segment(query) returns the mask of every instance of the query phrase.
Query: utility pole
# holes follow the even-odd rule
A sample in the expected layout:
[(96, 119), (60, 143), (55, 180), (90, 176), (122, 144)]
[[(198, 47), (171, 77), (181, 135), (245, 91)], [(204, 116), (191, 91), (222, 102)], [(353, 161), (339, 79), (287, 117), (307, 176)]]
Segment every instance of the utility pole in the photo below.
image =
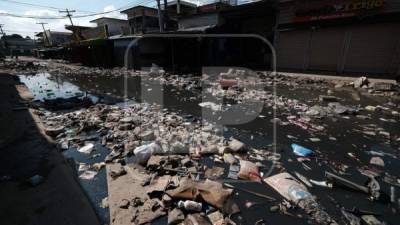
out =
[[(5, 34), (3, 30), (3, 28), (4, 24), (0, 24), (0, 31), (4, 39), (4, 47), (6, 47), (6, 39)], [(3, 46), (3, 42), (0, 42), (0, 50)]]
[(5, 36), (5, 34), (2, 28), (3, 28), (4, 24), (0, 24), (0, 31), (3, 36)]
[(40, 23), (35, 23), (38, 24), (42, 25), (43, 30), (45, 39), (45, 42), (46, 40), (45, 44), (45, 48), (46, 46), (46, 42), (47, 42), (47, 43), (50, 47), (50, 41), (47, 35), (44, 25), (48, 23), (38, 22)]
[(160, 0), (155, 0), (157, 1), (158, 13), (159, 25), (160, 33), (163, 33), (164, 32), (164, 28), (163, 17), (161, 10)]
[(67, 9), (65, 10), (60, 10), (59, 13), (66, 13), (66, 15), (69, 19), (71, 24), (73, 33), (74, 33), (75, 37), (78, 42), (80, 41), (80, 32), (79, 34), (78, 30), (75, 30), (74, 25), (72, 19), (72, 14), (70, 14), (76, 12), (75, 10), (71, 10)]
[(168, 13), (168, 1), (166, 0), (164, 0), (164, 10), (163, 14), (164, 24), (163, 23), (165, 30), (168, 30), (168, 20), (169, 22)]
[(177, 9), (177, 14), (180, 15), (181, 11), (181, 5), (180, 0), (177, 0), (177, 4), (176, 8), (177, 6), (176, 11)]
[(72, 14), (70, 14), (75, 12), (77, 11), (73, 10), (66, 9), (65, 11), (61, 10), (63, 11), (59, 11), (59, 13), (66, 13), (66, 15), (69, 19), (72, 26), (73, 27), (74, 26), (71, 16), (72, 18)]

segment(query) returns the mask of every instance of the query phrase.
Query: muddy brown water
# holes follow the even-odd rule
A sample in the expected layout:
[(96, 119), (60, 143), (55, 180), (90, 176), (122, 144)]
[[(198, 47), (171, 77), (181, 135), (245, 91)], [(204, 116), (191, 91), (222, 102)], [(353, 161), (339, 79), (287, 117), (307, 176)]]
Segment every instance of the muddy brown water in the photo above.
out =
[[(367, 120), (357, 118), (352, 115), (345, 117), (327, 117), (320, 119), (326, 128), (326, 132), (312, 134), (294, 125), (278, 126), (277, 131), (277, 148), (282, 157), (283, 167), (290, 172), (296, 171), (310, 179), (319, 180), (325, 180), (323, 172), (331, 170), (321, 158), (351, 166), (348, 171), (349, 175), (343, 177), (363, 185), (368, 179), (356, 170), (362, 166), (372, 166), (368, 163), (371, 157), (365, 152), (370, 150), (381, 151), (396, 155), (399, 159), (399, 143), (393, 142), (388, 145), (385, 138), (379, 135), (370, 137), (354, 131), (354, 128), (367, 124), (375, 124), (387, 131), (396, 138), (400, 137), (399, 118), (390, 114), (382, 112), (369, 112), (363, 111), (358, 114), (365, 115), (370, 114), (371, 119)], [(124, 96), (124, 77), (83, 76), (75, 75), (48, 75), (20, 76), (21, 80), (35, 93), (41, 85), (47, 84), (47, 88), (58, 94), (57, 97), (68, 97), (68, 94), (81, 93), (87, 93), (105, 103), (114, 103), (122, 101)], [(338, 207), (349, 209), (355, 207), (381, 214), (378, 219), (383, 220), (390, 224), (398, 224), (400, 220), (400, 205), (390, 203), (386, 200), (390, 192), (390, 186), (378, 178), (383, 194), (383, 200), (378, 202), (371, 202), (364, 194), (340, 188), (329, 189), (314, 186), (308, 190), (316, 196), (329, 213), (341, 224), (345, 224)], [(313, 223), (299, 210), (290, 210), (291, 213), (302, 215), (303, 219), (281, 214), (269, 212), (269, 208), (279, 202), (271, 203), (266, 202), (261, 198), (239, 191), (235, 198), (241, 207), (242, 212), (234, 218), (241, 224), (253, 224), (263, 218), (265, 224), (306, 224)], [(259, 117), (252, 121), (243, 125), (229, 126), (225, 128), (224, 136), (228, 137), (232, 136), (255, 148), (265, 149), (272, 143), (273, 125), (270, 121), (273, 117), (271, 108), (264, 108), (261, 114), (265, 117)], [(163, 106), (182, 115), (191, 115), (197, 118), (201, 118), (201, 107), (197, 104), (202, 101), (200, 91), (188, 91), (165, 85), (163, 89)], [(295, 88), (282, 85), (278, 85), (278, 95), (299, 100), (311, 106), (319, 103), (318, 96), (322, 94), (326, 95), (328, 88), (309, 85), (301, 88)], [(107, 196), (107, 187), (104, 174), (99, 173), (96, 177), (97, 181), (83, 181), (83, 186), (104, 223), (108, 220), (107, 211), (99, 207), (102, 197)], [(340, 102), (344, 105), (364, 107), (368, 105), (383, 105), (390, 99), (360, 94), (361, 100), (357, 101), (350, 97), (351, 91), (343, 89), (332, 94), (341, 98)], [(319, 152), (316, 159), (307, 164), (313, 169), (307, 172), (293, 154), (290, 147), (290, 143), (296, 143)], [(140, 101), (142, 91), (154, 91), (147, 87), (141, 88), (140, 78), (136, 77), (127, 78), (128, 98)], [(232, 181), (232, 184), (268, 195), (280, 200), (282, 199), (277, 193), (265, 184), (243, 183)], [(390, 174), (399, 176), (400, 166), (400, 160), (388, 156), (384, 156), (385, 166), (384, 171)], [(65, 154), (79, 162), (91, 162), (70, 150)], [(249, 208), (243, 207), (247, 201), (259, 203)], [(277, 117), (285, 121), (287, 116), (278, 110)], [(347, 152), (352, 152), (358, 157), (359, 161), (348, 156)], [(309, 137), (319, 137), (320, 142), (310, 142)], [(271, 163), (265, 160), (265, 173), (269, 170)], [(400, 197), (400, 188), (396, 187), (396, 199)], [(397, 122), (386, 122), (381, 119), (395, 119)], [(296, 140), (289, 139), (288, 135), (295, 136)], [(105, 156), (106, 152), (102, 152), (99, 160)], [(67, 85), (69, 91), (63, 95)], [(274, 169), (272, 174), (278, 173), (278, 169)], [(157, 223), (164, 224), (165, 218)], [(328, 139), (335, 136), (336, 141)], [(399, 110), (398, 105), (392, 109)]]

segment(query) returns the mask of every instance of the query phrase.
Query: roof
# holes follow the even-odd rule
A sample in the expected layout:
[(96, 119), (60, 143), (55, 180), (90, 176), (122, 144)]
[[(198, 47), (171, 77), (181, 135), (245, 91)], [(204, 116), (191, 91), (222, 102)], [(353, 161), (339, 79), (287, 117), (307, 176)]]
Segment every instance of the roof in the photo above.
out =
[[(224, 14), (235, 13), (243, 15), (247, 14), (250, 15), (249, 12), (251, 13), (254, 11), (262, 11), (266, 9), (266, 8), (273, 9), (278, 7), (275, 3), (274, 5), (274, 0), (261, 0), (253, 2), (237, 5), (230, 5), (223, 2), (217, 2), (200, 6), (199, 8), (198, 6), (198, 12), (194, 14), (192, 14), (184, 18), (194, 17), (199, 15), (203, 15), (217, 13)], [(215, 7), (217, 8), (212, 8)]]
[(84, 30), (93, 28), (94, 27), (83, 26), (79, 26), (73, 25), (75, 26), (69, 25), (65, 25), (65, 29), (73, 31), (75, 30), (72, 28), (79, 28), (80, 30)]
[(123, 22), (127, 22), (127, 20), (115, 18), (107, 17), (101, 17), (90, 21), (90, 23), (95, 23), (100, 20), (107, 20), (114, 21)]
[(177, 32), (178, 33), (204, 33), (209, 30), (216, 27), (216, 25), (208, 25), (204, 26), (200, 26), (187, 28), (178, 29)]
[(122, 13), (127, 14), (129, 10), (130, 11), (136, 9), (143, 8), (151, 10), (159, 11), (155, 8), (141, 5), (139, 5), (131, 8), (129, 8), (125, 10), (119, 12)]
[(34, 35), (37, 37), (39, 37), (43, 35), (43, 32), (39, 32)]
[[(55, 31), (45, 30), (48, 31), (52, 34), (65, 35), (72, 35), (72, 32), (65, 32)], [(39, 37), (43, 35), (43, 31), (39, 32), (36, 34), (34, 35), (37, 37)]]
[[(191, 2), (181, 0), (180, 3), (180, 5), (182, 5), (190, 7), (197, 8), (197, 5)], [(177, 5), (177, 0), (172, 0), (174, 1), (171, 1), (167, 3), (167, 7), (174, 6), (172, 5)], [(164, 9), (164, 4), (162, 6)]]

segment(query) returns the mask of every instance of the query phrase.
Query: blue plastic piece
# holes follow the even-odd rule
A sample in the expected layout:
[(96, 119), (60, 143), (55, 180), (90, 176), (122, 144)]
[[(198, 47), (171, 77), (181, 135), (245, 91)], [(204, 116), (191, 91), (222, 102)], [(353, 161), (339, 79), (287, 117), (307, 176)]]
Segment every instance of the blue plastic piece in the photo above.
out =
[(309, 149), (302, 146), (296, 144), (292, 144), (291, 146), (293, 150), (293, 153), (298, 156), (305, 157), (311, 156), (315, 153), (313, 151)]

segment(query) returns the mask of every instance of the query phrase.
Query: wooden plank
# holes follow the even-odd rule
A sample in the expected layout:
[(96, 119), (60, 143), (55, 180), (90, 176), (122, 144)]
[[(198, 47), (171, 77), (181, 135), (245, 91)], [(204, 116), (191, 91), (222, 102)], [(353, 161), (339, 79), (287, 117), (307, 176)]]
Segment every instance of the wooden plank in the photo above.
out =
[(147, 199), (147, 195), (144, 188), (141, 184), (147, 175), (140, 173), (132, 166), (126, 166), (124, 167), (127, 172), (127, 174), (114, 179), (109, 175), (110, 171), (118, 169), (121, 165), (117, 163), (115, 164), (107, 164), (106, 168), (107, 170), (107, 178), (108, 192), (109, 194), (108, 199), (110, 214), (110, 223), (114, 225), (129, 225), (134, 224), (131, 220), (136, 210), (132, 206), (127, 209), (123, 209), (118, 206), (122, 199), (126, 199), (130, 201), (135, 198), (138, 197), (142, 199)]

